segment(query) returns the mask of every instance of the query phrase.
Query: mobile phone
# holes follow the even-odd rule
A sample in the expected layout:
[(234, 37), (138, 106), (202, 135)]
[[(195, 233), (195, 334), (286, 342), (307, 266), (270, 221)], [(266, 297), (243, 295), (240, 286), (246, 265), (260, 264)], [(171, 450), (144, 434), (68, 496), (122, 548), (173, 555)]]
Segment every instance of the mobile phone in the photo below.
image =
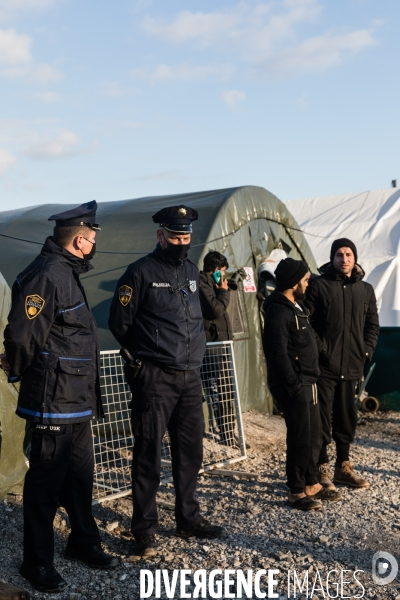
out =
[(217, 285), (220, 284), (221, 280), (221, 272), (219, 269), (212, 274), (212, 276), (214, 280)]

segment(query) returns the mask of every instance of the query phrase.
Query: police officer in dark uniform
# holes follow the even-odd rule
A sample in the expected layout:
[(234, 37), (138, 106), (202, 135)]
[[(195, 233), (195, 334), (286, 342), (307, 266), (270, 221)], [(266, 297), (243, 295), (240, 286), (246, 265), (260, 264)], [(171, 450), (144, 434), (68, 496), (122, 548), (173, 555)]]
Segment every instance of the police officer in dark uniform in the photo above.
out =
[(9, 374), (9, 382), (21, 382), (16, 414), (30, 422), (32, 437), (29, 469), (25, 478), (23, 499), (24, 517), (24, 556), (21, 573), (36, 588), (45, 592), (60, 592), (67, 584), (53, 566), (54, 544), (53, 522), (58, 506), (63, 506), (69, 515), (71, 530), (65, 554), (66, 559), (80, 560), (94, 568), (109, 568), (117, 565), (118, 560), (104, 552), (101, 547), (99, 532), (92, 514), (93, 461), (93, 445), (90, 421), (102, 413), (99, 380), (99, 347), (96, 325), (87, 301), (79, 276), (92, 268), (90, 261), (94, 254), (96, 231), (100, 229), (95, 222), (97, 203), (92, 201), (77, 208), (49, 217), (56, 222), (53, 237), (47, 238), (40, 254), (16, 279), (12, 289), (12, 305), (4, 335), (6, 354), (2, 356), (2, 365)]
[(184, 539), (189, 537), (214, 538), (222, 534), (223, 528), (212, 525), (201, 517), (195, 493), (198, 472), (202, 464), (203, 448), (202, 394), (200, 372), (205, 350), (205, 337), (199, 297), (199, 271), (187, 257), (192, 231), (192, 222), (198, 219), (195, 209), (181, 205), (163, 209), (153, 216), (153, 221), (160, 224), (157, 234), (158, 244), (153, 252), (130, 265), (118, 283), (111, 307), (109, 326), (116, 339), (133, 357), (126, 369), (127, 379), (132, 392), (132, 423), (135, 440), (132, 470), (133, 505), (132, 532), (136, 540), (135, 555), (149, 556), (157, 553), (156, 533), (158, 521), (156, 495), (160, 481), (161, 457), (161, 443), (167, 428), (171, 442), (172, 468), (176, 494), (175, 514), (177, 527), (176, 534)]

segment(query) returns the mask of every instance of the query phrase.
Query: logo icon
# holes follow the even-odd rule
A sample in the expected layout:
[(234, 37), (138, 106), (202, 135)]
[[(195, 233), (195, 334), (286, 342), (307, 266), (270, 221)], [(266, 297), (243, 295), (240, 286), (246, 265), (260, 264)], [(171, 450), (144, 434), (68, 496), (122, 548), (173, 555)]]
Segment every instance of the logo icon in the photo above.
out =
[(386, 585), (392, 582), (396, 578), (398, 571), (398, 564), (395, 558), (389, 553), (382, 551), (378, 551), (373, 555), (372, 562), (372, 577), (374, 582), (379, 585)]
[(182, 207), (178, 209), (178, 214), (181, 218), (182, 217), (186, 216), (187, 212), (185, 208)]
[(25, 311), (27, 316), (29, 320), (31, 320), (38, 316), (42, 310), (45, 304), (45, 300), (38, 295), (30, 295), (26, 297), (25, 304)]
[(119, 288), (119, 300), (120, 302), (124, 307), (127, 306), (130, 301), (132, 297), (132, 288), (126, 285), (124, 285)]

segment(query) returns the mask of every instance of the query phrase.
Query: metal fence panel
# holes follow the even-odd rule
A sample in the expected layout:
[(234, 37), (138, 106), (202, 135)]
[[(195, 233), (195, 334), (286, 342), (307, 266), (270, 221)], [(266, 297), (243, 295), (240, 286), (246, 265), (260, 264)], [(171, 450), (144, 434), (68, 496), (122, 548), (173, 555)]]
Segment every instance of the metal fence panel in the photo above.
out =
[[(105, 418), (92, 424), (95, 463), (93, 499), (97, 502), (130, 494), (131, 470), (131, 461), (134, 444), (131, 426), (131, 418), (129, 406), (131, 394), (123, 372), (123, 362), (118, 350), (101, 352), (102, 365), (101, 376), (101, 387)], [(203, 390), (204, 448), (203, 470), (208, 470), (245, 459), (246, 453), (233, 352), (233, 342), (217, 342), (208, 344), (201, 372)], [(162, 442), (162, 464), (161, 481), (165, 483), (172, 480), (170, 442), (167, 431)]]

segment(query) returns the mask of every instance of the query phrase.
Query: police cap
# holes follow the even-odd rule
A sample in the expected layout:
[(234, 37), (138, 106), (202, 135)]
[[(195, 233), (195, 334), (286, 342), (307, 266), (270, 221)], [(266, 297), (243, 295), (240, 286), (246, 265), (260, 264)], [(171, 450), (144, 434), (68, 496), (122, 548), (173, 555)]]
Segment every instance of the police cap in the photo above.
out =
[(187, 233), (192, 233), (192, 221), (198, 220), (198, 212), (190, 207), (182, 205), (168, 207), (159, 211), (154, 215), (152, 217), (154, 223), (158, 223), (164, 228), (171, 232), (184, 234)]
[(97, 209), (97, 203), (94, 199), (93, 201), (85, 203), (76, 208), (53, 215), (47, 220), (51, 221), (55, 219), (57, 228), (58, 227), (85, 226), (93, 230), (100, 230), (99, 223), (94, 223)]

